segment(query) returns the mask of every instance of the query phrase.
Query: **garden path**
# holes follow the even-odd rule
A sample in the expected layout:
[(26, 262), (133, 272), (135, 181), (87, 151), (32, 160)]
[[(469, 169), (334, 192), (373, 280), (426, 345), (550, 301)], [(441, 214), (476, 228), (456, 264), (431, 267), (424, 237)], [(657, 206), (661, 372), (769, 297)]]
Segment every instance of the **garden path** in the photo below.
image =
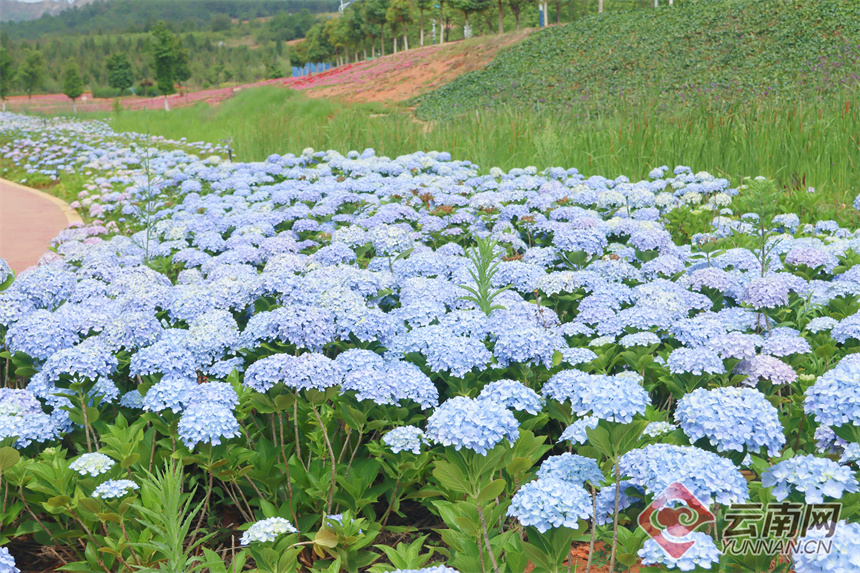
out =
[(16, 273), (36, 264), (47, 249), (51, 240), (71, 223), (81, 221), (80, 217), (70, 209), (68, 205), (59, 199), (33, 189), (0, 178), (0, 258), (5, 259)]

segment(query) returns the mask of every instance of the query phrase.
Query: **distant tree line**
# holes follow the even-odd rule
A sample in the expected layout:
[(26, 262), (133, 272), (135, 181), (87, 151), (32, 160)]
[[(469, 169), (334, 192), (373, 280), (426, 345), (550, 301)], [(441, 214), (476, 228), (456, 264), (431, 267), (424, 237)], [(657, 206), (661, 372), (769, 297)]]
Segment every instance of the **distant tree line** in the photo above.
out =
[[(538, 24), (538, 3), (531, 0), (357, 0), (348, 5), (341, 16), (317, 23), (307, 31), (305, 40), (296, 46), (297, 60), (314, 62), (331, 61), (341, 63), (350, 62), (427, 44), (433, 34), (433, 42), (440, 43), (476, 35), (500, 33)], [(547, 9), (546, 22), (550, 24), (567, 23), (589, 14), (603, 12), (605, 0), (543, 0)], [(608, 0), (606, 8), (614, 11), (631, 10), (653, 7), (655, 0)]]
[(99, 0), (92, 4), (69, 9), (54, 15), (46, 15), (33, 21), (0, 23), (0, 30), (5, 30), (13, 40), (42, 40), (54, 36), (81, 35), (97, 35), (123, 33), (149, 33), (158, 21), (165, 21), (174, 31), (178, 29), (184, 32), (209, 29), (214, 22), (229, 26), (233, 21), (248, 21), (299, 12), (306, 10), (312, 14), (332, 13), (338, 10), (340, 0), (111, 0)]

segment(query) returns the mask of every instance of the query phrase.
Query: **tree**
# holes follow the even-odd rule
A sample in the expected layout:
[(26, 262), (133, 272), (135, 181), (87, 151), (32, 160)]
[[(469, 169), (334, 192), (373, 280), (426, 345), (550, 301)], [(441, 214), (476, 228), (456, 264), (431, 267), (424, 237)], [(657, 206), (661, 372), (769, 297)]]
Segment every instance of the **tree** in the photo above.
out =
[(482, 11), (489, 7), (491, 0), (452, 0), (455, 8), (463, 12), (465, 20), (465, 27), (469, 29), (469, 15)]
[(394, 52), (396, 53), (397, 49), (397, 34), (398, 30), (403, 30), (404, 49), (408, 51), (408, 40), (406, 34), (406, 27), (413, 22), (412, 7), (409, 0), (393, 0), (386, 11), (386, 19), (392, 31)]
[(519, 31), (520, 29), (520, 16), (522, 8), (531, 0), (507, 0), (513, 14), (514, 14), (516, 26), (516, 30)]
[(121, 98), (125, 90), (133, 86), (134, 78), (131, 65), (125, 53), (114, 53), (107, 60), (107, 81), (109, 86), (120, 91)]
[(424, 45), (424, 11), (432, 8), (434, 4), (434, 0), (416, 0), (416, 4), (419, 12), (419, 22), (420, 34), (419, 38), (420, 46), (423, 47)]
[(76, 103), (76, 99), (83, 94), (83, 81), (80, 75), (78, 66), (74, 59), (69, 58), (63, 81), (63, 93), (73, 101), (74, 112), (77, 113)]
[(497, 0), (498, 6), (498, 34), (504, 34), (503, 13), (503, 0)]
[(184, 47), (182, 39), (178, 37), (176, 37), (174, 48), (174, 79), (181, 85), (191, 78), (191, 73), (188, 62), (188, 54)]
[(6, 107), (6, 100), (10, 87), (11, 81), (13, 80), (15, 72), (14, 67), (14, 62), (8, 49), (4, 47), (0, 47), (0, 100), (2, 100), (2, 109), (5, 113)]
[(37, 50), (28, 49), (24, 62), (18, 73), (23, 88), (30, 99), (33, 91), (41, 86), (44, 73), (44, 64), (41, 52)]
[(156, 79), (159, 92), (164, 95), (165, 110), (169, 110), (167, 96), (175, 93), (176, 44), (176, 39), (164, 21), (159, 21), (152, 29), (153, 42), (152, 49)]

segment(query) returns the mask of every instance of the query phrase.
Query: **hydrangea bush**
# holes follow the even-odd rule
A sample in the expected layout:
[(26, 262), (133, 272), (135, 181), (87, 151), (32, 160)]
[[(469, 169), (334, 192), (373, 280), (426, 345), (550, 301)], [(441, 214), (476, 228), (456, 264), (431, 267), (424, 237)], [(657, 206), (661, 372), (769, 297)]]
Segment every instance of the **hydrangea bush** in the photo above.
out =
[(8, 176), (81, 179), (75, 208), (86, 221), (62, 231), (36, 266), (16, 274), (0, 260), (0, 477), (8, 492), (0, 516), (2, 564), (13, 571), (16, 541), (27, 537), (49, 547), (73, 570), (130, 571), (176, 562), (178, 569), (289, 571), (524, 571), (530, 564), (550, 571), (565, 569), (572, 542), (607, 543), (609, 568), (764, 570), (725, 549), (706, 526), (689, 534), (694, 550), (675, 558), (637, 526), (636, 518), (669, 487), (680, 483), (715, 514), (721, 531), (733, 504), (842, 503), (832, 554), (792, 554), (797, 571), (831, 570), (856, 561), (860, 419), (860, 233), (779, 211), (775, 185), (759, 178), (740, 185), (685, 166), (655, 168), (644, 181), (583, 175), (574, 168), (486, 170), (443, 152), (419, 152), (390, 159), (373, 152), (302, 151), (251, 163), (225, 162), (216, 146), (113, 132), (103, 123), (0, 114), (0, 165)]

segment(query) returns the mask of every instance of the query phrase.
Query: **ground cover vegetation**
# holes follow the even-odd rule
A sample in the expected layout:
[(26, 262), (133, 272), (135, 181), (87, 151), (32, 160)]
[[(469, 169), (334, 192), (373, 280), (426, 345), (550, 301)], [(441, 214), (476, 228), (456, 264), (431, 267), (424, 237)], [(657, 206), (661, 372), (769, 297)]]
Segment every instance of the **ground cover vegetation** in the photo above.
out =
[[(75, 204), (86, 223), (62, 232), (37, 267), (17, 275), (2, 267), (0, 301), (3, 388), (0, 393), (3, 565), (29, 565), (35, 543), (70, 570), (271, 571), (565, 571), (572, 542), (595, 547), (585, 568), (703, 571), (850, 571), (860, 537), (858, 331), (860, 238), (854, 228), (781, 210), (778, 185), (763, 177), (739, 184), (686, 166), (656, 166), (643, 178), (585, 176), (573, 167), (488, 169), (434, 150), (388, 158), (373, 151), (277, 153), (257, 162), (227, 162), (223, 146), (115, 132), (103, 123), (1, 114), (3, 174), (20, 179), (76, 177), (81, 187)], [(841, 502), (840, 516), (831, 520), (830, 550), (807, 551), (809, 544), (739, 556), (726, 549), (732, 504), (755, 502), (775, 511), (785, 503)], [(716, 514), (716, 521), (691, 535), (693, 546), (674, 559), (637, 525), (637, 516), (669, 485), (679, 481)], [(828, 531), (813, 527), (788, 536), (815, 545)], [(763, 532), (764, 541), (778, 541), (782, 532)]]
[(465, 112), (510, 106), (543, 109), (580, 115), (650, 102), (655, 110), (705, 106), (715, 119), (721, 116), (721, 107), (763, 99), (792, 102), (840, 102), (855, 105), (860, 73), (860, 5), (842, 0), (819, 0), (797, 4), (771, 0), (720, 0), (709, 2), (695, 2), (664, 9), (605, 14), (582, 18), (571, 24), (531, 35), (526, 41), (500, 54), (487, 69), (468, 74), (422, 98), (416, 113), (423, 118), (449, 118)]

